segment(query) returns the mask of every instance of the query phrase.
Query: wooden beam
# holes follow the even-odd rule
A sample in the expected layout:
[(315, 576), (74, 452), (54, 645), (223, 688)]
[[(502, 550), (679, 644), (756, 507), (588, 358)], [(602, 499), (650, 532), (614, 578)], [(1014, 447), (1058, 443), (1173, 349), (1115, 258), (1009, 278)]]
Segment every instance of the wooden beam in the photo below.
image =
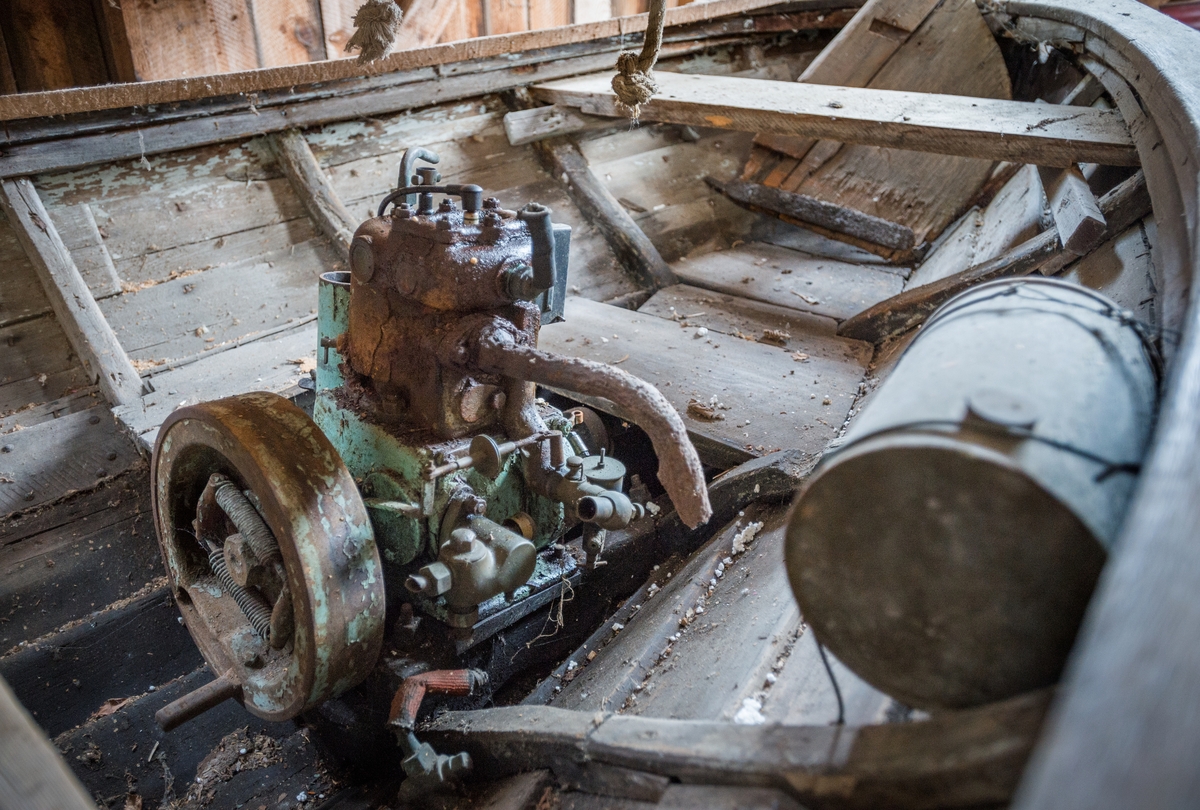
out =
[(59, 324), (90, 377), (97, 382), (109, 403), (116, 406), (141, 400), (142, 382), (99, 307), (53, 224), (32, 182), (26, 178), (0, 181), (0, 204), (41, 281)]
[[(660, 92), (640, 109), (642, 119), (753, 132), (771, 132), (925, 152), (1065, 167), (1077, 162), (1092, 162), (1107, 165), (1138, 165), (1137, 153), (1121, 115), (1115, 111), (1011, 101), (858, 88), (810, 85), (741, 78), (659, 72), (656, 77)], [(577, 107), (589, 114), (620, 117), (610, 75), (605, 73), (542, 84), (531, 89), (543, 101)]]
[(586, 158), (575, 143), (565, 139), (556, 138), (539, 142), (535, 147), (544, 166), (549, 173), (565, 183), (567, 192), (585, 218), (599, 229), (624, 269), (644, 288), (655, 290), (678, 283), (678, 279), (650, 240), (616, 198), (590, 168)]
[[(248, 108), (244, 99), (220, 115), (200, 115), (162, 122), (149, 118), (139, 126), (121, 127), (116, 131), (83, 135), (50, 142), (25, 142), (0, 149), (0, 177), (16, 177), (110, 162), (247, 138), (297, 127), (308, 127), (335, 121), (348, 120), (509, 90), (528, 83), (531, 66), (542, 76), (558, 77), (600, 69), (611, 65), (617, 42), (607, 43), (582, 43), (561, 51), (528, 58), (504, 58), (513, 65), (459, 63), (443, 70), (440, 75), (428, 69), (394, 79), (390, 86), (378, 87), (372, 80), (365, 80), (351, 92), (334, 95), (314, 91), (311, 98), (293, 103)], [(663, 45), (662, 57), (679, 56), (706, 50), (711, 42), (691, 40)]]
[[(1057, 229), (1050, 229), (995, 258), (934, 282), (907, 290), (843, 321), (838, 330), (838, 335), (876, 343), (895, 337), (921, 324), (940, 306), (954, 296), (972, 286), (995, 279), (1027, 275), (1036, 271), (1048, 276), (1057, 273), (1080, 256), (1062, 247)], [(1144, 175), (1139, 172), (1100, 199), (1100, 208), (1108, 222), (1109, 236), (1115, 236), (1152, 211)]]
[(6, 683), (0, 678), (0, 807), (28, 810), (95, 810), (95, 806), (80, 783), (62, 759), (61, 755), (17, 700)]
[(320, 165), (303, 135), (297, 128), (270, 135), (270, 141), (282, 170), (319, 230), (332, 241), (344, 258), (348, 258), (350, 244), (358, 222), (341, 201), (327, 175)]
[(924, 808), (1008, 803), (1032, 747), (1050, 698), (1050, 691), (1040, 691), (975, 709), (947, 712), (926, 721), (861, 727), (750, 725), (594, 713), (527, 705), (442, 714), (425, 731), (438, 750), (467, 750), (481, 773), (494, 777), (547, 766), (558, 775), (577, 771), (580, 761), (664, 776), (686, 783), (783, 788), (807, 806)]
[[(295, 86), (372, 76), (481, 58), (504, 57), (523, 52), (609, 38), (624, 39), (645, 30), (646, 16), (608, 20), (463, 42), (441, 44), (412, 51), (401, 51), (367, 66), (345, 59), (250, 71), (242, 71), (191, 78), (141, 82), (135, 84), (85, 88), (0, 97), (0, 121), (175, 102), (242, 94), (284, 91)], [(667, 10), (666, 26), (677, 26), (735, 16), (777, 5), (779, 0), (714, 0)], [(855, 0), (818, 0), (804, 5), (809, 8), (842, 8), (855, 5)]]
[(832, 238), (849, 243), (885, 257), (894, 262), (912, 261), (915, 236), (911, 228), (852, 209), (812, 197), (759, 184), (740, 181), (723, 182), (711, 177), (705, 177), (706, 183), (736, 203), (751, 210), (769, 214), (787, 222), (805, 227)]

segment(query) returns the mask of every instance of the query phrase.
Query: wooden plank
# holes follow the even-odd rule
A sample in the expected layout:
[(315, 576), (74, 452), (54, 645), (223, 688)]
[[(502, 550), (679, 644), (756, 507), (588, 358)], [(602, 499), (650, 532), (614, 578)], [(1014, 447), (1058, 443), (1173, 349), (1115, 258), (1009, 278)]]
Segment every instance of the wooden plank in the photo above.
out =
[(852, 263), (812, 255), (761, 243), (749, 243), (738, 248), (708, 254), (677, 263), (675, 268), (681, 279), (688, 284), (781, 307), (843, 320), (869, 306), (899, 293), (904, 281), (894, 274)]
[[(797, 85), (743, 78), (658, 73), (659, 95), (642, 107), (642, 119), (753, 132), (766, 131), (933, 153), (1065, 167), (1075, 162), (1092, 162), (1110, 165), (1138, 165), (1137, 155), (1119, 112), (994, 99), (942, 96), (894, 90)], [(533, 93), (544, 101), (578, 107), (586, 113), (617, 117), (616, 97), (603, 74), (534, 85)]]
[(1109, 808), (1143, 806), (1185, 806), (1200, 789), (1200, 776), (1189, 765), (1200, 751), (1200, 732), (1192, 718), (1200, 716), (1200, 697), (1191, 687), (1200, 672), (1198, 650), (1178, 642), (1195, 634), (1200, 626), (1199, 606), (1183, 597), (1200, 568), (1194, 538), (1200, 529), (1200, 515), (1195, 507), (1200, 471), (1185, 438), (1200, 429), (1195, 405), (1200, 356), (1197, 340), (1196, 275), (1200, 259), (1197, 177), (1178, 168), (1200, 156), (1200, 74), (1193, 56), (1196, 35), (1138, 4), (1117, 8), (1042, 1), (1021, 5), (1036, 16), (1084, 28), (1089, 50), (1104, 61), (1098, 74), (1129, 124), (1141, 152), (1157, 219), (1156, 282), (1159, 324), (1181, 339), (1169, 352), (1170, 374), (1151, 449), (1119, 537), (1096, 590), (1064, 680), (1063, 694), (1023, 783), (1018, 808)]
[(61, 755), (17, 700), (9, 686), (0, 679), (0, 806), (33, 810), (94, 810), (95, 806), (79, 782), (64, 763)]
[[(41, 143), (26, 143), (7, 148), (0, 158), (0, 177), (21, 176), (56, 170), (97, 164), (225, 142), (272, 132), (404, 110), (444, 101), (475, 97), (526, 85), (531, 79), (530, 67), (519, 65), (480, 72), (462, 71), (430, 81), (436, 77), (431, 70), (410, 77), (411, 81), (360, 95), (338, 94), (285, 106), (246, 109), (246, 104), (215, 119), (208, 117), (159, 123), (149, 122), (142, 128), (83, 136), (64, 141), (51, 148)], [(549, 79), (609, 67), (615, 47), (596, 47), (599, 52), (573, 59), (549, 60), (535, 67), (538, 77)], [(664, 44), (663, 58), (707, 49), (707, 43)]]
[(1078, 166), (1072, 166), (1058, 172), (1046, 168), (1041, 171), (1042, 182), (1062, 245), (1067, 250), (1078, 255), (1084, 255), (1097, 247), (1107, 233), (1106, 223), (1094, 195)]
[(136, 73), (141, 82), (165, 82), (169, 84), (184, 77), (197, 77), (215, 73), (252, 70), (259, 66), (254, 36), (253, 18), (245, 0), (206, 0), (202, 3), (179, 0), (131, 0), (121, 6)]
[(50, 305), (36, 273), (6, 216), (0, 211), (0, 266), (6, 268), (4, 284), (0, 285), (0, 328), (50, 311)]
[(457, 10), (456, 3), (443, 0), (415, 0), (405, 11), (396, 36), (395, 45), (396, 49), (417, 49), (431, 46), (440, 41), (453, 16)]
[[(868, 358), (858, 345), (843, 343), (821, 334), (801, 331), (809, 320), (797, 313), (786, 348), (722, 334), (696, 335), (706, 320), (716, 325), (746, 323), (748, 309), (721, 318), (715, 314), (681, 322), (569, 297), (565, 323), (543, 327), (541, 346), (550, 351), (614, 364), (656, 386), (684, 418), (691, 436), (753, 456), (783, 447), (795, 447), (814, 455), (825, 447), (849, 412)], [(707, 314), (721, 308), (722, 299), (699, 292), (681, 291), (688, 306), (700, 305)], [(725, 417), (711, 422), (687, 410), (693, 399), (710, 406), (716, 396), (715, 415)], [(809, 355), (804, 361), (792, 358), (796, 352)]]
[(753, 210), (772, 214), (787, 222), (811, 228), (817, 232), (835, 239), (842, 238), (859, 247), (891, 256), (897, 253), (902, 260), (910, 260), (915, 238), (911, 228), (861, 212), (811, 197), (759, 184), (736, 181), (721, 182), (713, 178), (705, 178), (710, 185), (736, 202)]
[[(839, 328), (839, 334), (876, 343), (898, 335), (921, 324), (943, 303), (969, 287), (993, 279), (1026, 275), (1035, 271), (1048, 275), (1056, 273), (1076, 257), (1061, 246), (1056, 229), (1050, 229), (992, 260), (971, 267), (933, 283), (910, 289), (872, 306), (844, 321)], [(1104, 196), (1101, 201), (1101, 208), (1111, 228), (1119, 232), (1150, 213), (1151, 207), (1144, 176), (1139, 173)]]
[[(801, 74), (797, 81), (818, 84), (865, 87), (879, 70), (917, 28), (937, 4), (936, 0), (920, 0), (916, 2), (904, 2), (897, 0), (868, 0)], [(803, 158), (816, 142), (811, 139), (766, 134), (756, 137), (756, 143), (797, 159)]]
[(286, 176), (317, 227), (334, 245), (347, 260), (349, 255), (349, 246), (358, 223), (341, 201), (301, 132), (294, 129), (271, 137), (272, 147)]
[(108, 70), (109, 81), (120, 83), (134, 82), (138, 80), (126, 28), (123, 12), (119, 5), (109, 3), (105, 0), (93, 0), (92, 4), (100, 35), (100, 40)]
[(690, 783), (784, 788), (802, 803), (820, 805), (835, 789), (839, 807), (885, 807), (907, 808), (1009, 802), (1050, 700), (1046, 691), (975, 709), (946, 713), (926, 721), (863, 727), (750, 725), (595, 714), (536, 706), (513, 706), (470, 712), (447, 712), (431, 722), (428, 733), (433, 744), (455, 750), (467, 749), (481, 772), (493, 774), (511, 773), (526, 767), (559, 767), (582, 760), (642, 770)]
[(7, 33), (6, 42), (11, 68), (20, 93), (29, 93), (103, 84), (110, 80), (98, 26), (89, 7), (79, 13), (80, 4), (71, 0), (11, 0), (0, 7), (0, 25)]
[(551, 105), (511, 111), (504, 116), (504, 127), (510, 143), (515, 146), (531, 143), (559, 135), (566, 135), (594, 131), (600, 131), (624, 125), (615, 123), (611, 118), (586, 115), (573, 108), (556, 105)]
[(653, 290), (675, 283), (677, 279), (654, 245), (590, 168), (587, 160), (574, 143), (559, 139), (540, 142), (535, 146), (546, 169), (552, 176), (562, 178), (569, 196), (590, 221), (600, 230), (622, 266), (642, 287)]
[(479, 0), (452, 0), (456, 8), (442, 36), (442, 42), (451, 42), (478, 37), (482, 29), (482, 7)]
[(353, 17), (360, 4), (359, 0), (319, 0), (321, 19), (327, 59), (345, 59), (354, 56), (345, 52), (345, 46), (354, 33)]
[(572, 22), (571, 15), (571, 0), (528, 0), (529, 10), (529, 30), (535, 30), (568, 25)]
[(76, 492), (89, 489), (140, 464), (142, 460), (137, 448), (115, 422), (106, 408), (93, 408), (41, 423), (1, 437), (0, 458), (0, 514), (6, 514), (52, 502)]
[(50, 211), (50, 216), (64, 244), (70, 252), (80, 274), (94, 297), (98, 299), (121, 293), (121, 283), (89, 205), (55, 206)]
[(1155, 270), (1152, 259), (1153, 249), (1157, 228), (1155, 218), (1151, 216), (1106, 241), (1093, 252), (1071, 265), (1061, 274), (1062, 278), (1101, 292), (1122, 308), (1131, 312), (1141, 321), (1153, 327), (1158, 325), (1158, 313), (1156, 303)]
[(114, 404), (135, 400), (141, 394), (141, 381), (58, 235), (32, 183), (26, 179), (0, 182), (0, 203), (10, 222), (17, 227), (17, 234), (41, 281), (62, 329), (93, 380), (97, 380), (107, 399)]
[(20, 646), (18, 650), (0, 658), (0, 674), (47, 733), (55, 736), (84, 722), (110, 698), (141, 694), (150, 686), (161, 684), (203, 664), (199, 653), (186, 628), (178, 621), (178, 611), (165, 584), (58, 632)]
[[(100, 306), (131, 357), (150, 366), (197, 356), (226, 344), (244, 341), (247, 337), (315, 319), (318, 274), (334, 269), (337, 256), (323, 239), (318, 238), (290, 249), (176, 279), (102, 301)], [(125, 404), (138, 404), (143, 400), (140, 396)]]
[(52, 312), (47, 314), (0, 328), (0, 342), (5, 348), (0, 354), (0, 413), (24, 412), (39, 404), (59, 399), (74, 390), (90, 388), (88, 375), (81, 366)]
[(1044, 206), (1044, 197), (1037, 167), (1027, 165), (1020, 168), (1001, 188), (983, 209), (973, 208), (938, 242), (909, 278), (907, 287), (912, 288), (937, 281), (963, 269), (989, 260), (1036, 235), (1040, 229)]
[(299, 378), (304, 375), (296, 361), (316, 356), (316, 329), (314, 324), (308, 324), (273, 337), (248, 342), (241, 346), (203, 358), (185, 366), (158, 374), (152, 378), (156, 390), (135, 403), (114, 409), (114, 414), (148, 449), (153, 447), (159, 425), (179, 406), (252, 391), (285, 391), (295, 386)]
[(478, 810), (530, 810), (537, 804), (550, 780), (550, 773), (545, 770), (537, 770), (513, 776), (499, 782), (477, 806)]
[(0, 528), (0, 650), (9, 650), (21, 642), (40, 637), (70, 623), (83, 619), (108, 605), (135, 595), (152, 581), (162, 576), (163, 566), (151, 512), (149, 479), (144, 466), (47, 508), (37, 509), (6, 517)]
[[(344, 60), (207, 76), (198, 81), (190, 78), (155, 81), (145, 74), (141, 83), (114, 87), (77, 89), (51, 94), (27, 94), (0, 98), (0, 121), (173, 102), (286, 89), (297, 86), (415, 69), (454, 62), (487, 58), (609, 38), (619, 39), (645, 30), (646, 18), (576, 23), (567, 27), (509, 35), (504, 38), (482, 39), (469, 45), (448, 43), (412, 51), (401, 51), (368, 66)], [(666, 26), (679, 26), (739, 15), (777, 4), (777, 0), (714, 0), (667, 10)], [(125, 16), (130, 25), (130, 40), (142, 41), (141, 29), (147, 26), (183, 25), (185, 29), (205, 22), (193, 16), (180, 16), (179, 3), (153, 3), (149, 0), (134, 0)], [(844, 8), (849, 0), (817, 0), (804, 4), (811, 8)], [(207, 51), (197, 46), (188, 58)], [(219, 63), (210, 59), (208, 69), (210, 74)], [(143, 54), (143, 63), (157, 66)]]
[(326, 59), (326, 51), (319, 8), (317, 0), (250, 0), (260, 67), (274, 67)]
[(0, 26), (0, 95), (17, 93), (18, 90), (6, 41), (4, 35), (2, 26)]

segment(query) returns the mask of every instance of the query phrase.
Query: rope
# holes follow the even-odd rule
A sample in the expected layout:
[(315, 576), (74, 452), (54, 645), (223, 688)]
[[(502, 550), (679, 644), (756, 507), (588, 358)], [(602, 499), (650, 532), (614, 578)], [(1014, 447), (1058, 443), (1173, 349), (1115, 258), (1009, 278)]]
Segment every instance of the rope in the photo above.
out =
[(381, 59), (391, 53), (396, 35), (402, 19), (402, 11), (393, 0), (368, 0), (358, 9), (352, 21), (357, 29), (345, 46), (345, 52), (349, 53), (357, 48), (361, 51), (357, 61), (362, 64)]
[(639, 117), (641, 105), (647, 103), (659, 89), (653, 78), (652, 70), (657, 60), (662, 43), (666, 4), (666, 0), (650, 0), (649, 17), (641, 54), (630, 51), (623, 51), (618, 55), (616, 66), (618, 73), (612, 80), (612, 87), (618, 98), (618, 106), (634, 121)]

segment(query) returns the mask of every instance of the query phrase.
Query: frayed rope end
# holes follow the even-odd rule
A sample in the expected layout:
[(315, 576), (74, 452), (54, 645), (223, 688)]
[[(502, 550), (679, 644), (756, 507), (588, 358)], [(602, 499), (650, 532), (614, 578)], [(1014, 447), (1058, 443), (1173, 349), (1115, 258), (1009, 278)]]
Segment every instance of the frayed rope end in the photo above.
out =
[(635, 121), (640, 115), (640, 106), (648, 102), (659, 89), (653, 78), (652, 72), (641, 70), (639, 54), (626, 50), (618, 55), (616, 67), (618, 73), (612, 80), (612, 86), (618, 101), (618, 107)]
[(369, 0), (357, 10), (353, 20), (356, 30), (345, 46), (345, 52), (349, 53), (356, 49), (360, 50), (358, 63), (369, 63), (385, 57), (391, 53), (402, 18), (402, 11), (393, 0)]

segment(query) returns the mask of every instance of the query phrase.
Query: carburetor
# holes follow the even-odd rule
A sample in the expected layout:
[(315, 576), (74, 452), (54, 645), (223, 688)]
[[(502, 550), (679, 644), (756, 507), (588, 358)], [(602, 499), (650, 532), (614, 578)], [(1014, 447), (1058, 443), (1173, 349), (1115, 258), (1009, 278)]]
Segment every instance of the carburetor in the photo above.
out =
[[(537, 397), (536, 384), (612, 401), (616, 411), (648, 433), (659, 460), (658, 477), (684, 523), (695, 528), (711, 514), (701, 466), (678, 414), (652, 385), (611, 366), (542, 352), (536, 346), (542, 320), (562, 319), (571, 231), (536, 202), (512, 211), (474, 185), (441, 184), (430, 151), (410, 148), (403, 157), (399, 186), (355, 232), (349, 251), (350, 270), (326, 273), (319, 282), (318, 351), (312, 419), (279, 396), (254, 394), (181, 408), (160, 429), (153, 465), (156, 522), (170, 578), (189, 629), (219, 679), (164, 710), (159, 722), (173, 726), (224, 697), (237, 697), (253, 714), (276, 721), (292, 717), (361, 682), (379, 658), (386, 616), (419, 611), (446, 625), (459, 653), (524, 615), (521, 606), (584, 566), (597, 565), (605, 534), (643, 516), (644, 508), (624, 494), (625, 467), (581, 436), (579, 412), (563, 412)], [(582, 526), (583, 560), (549, 547), (576, 525)]]

